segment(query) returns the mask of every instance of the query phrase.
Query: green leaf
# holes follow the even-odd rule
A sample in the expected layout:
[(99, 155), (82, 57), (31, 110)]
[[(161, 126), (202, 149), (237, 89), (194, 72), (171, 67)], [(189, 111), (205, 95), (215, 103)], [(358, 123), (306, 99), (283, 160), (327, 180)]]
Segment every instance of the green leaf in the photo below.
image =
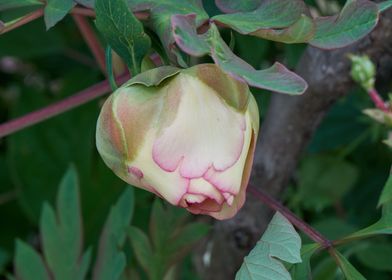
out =
[(202, 0), (131, 0), (127, 2), (133, 11), (140, 11), (147, 10), (150, 16), (146, 23), (153, 29), (160, 39), (169, 57), (174, 63), (179, 64), (179, 59), (175, 54), (178, 50), (174, 45), (175, 41), (173, 37), (171, 19), (173, 15), (178, 15), (195, 14), (195, 23), (198, 28), (210, 18), (203, 8)]
[(372, 269), (383, 271), (387, 271), (392, 272), (391, 259), (392, 261), (392, 245), (390, 242), (380, 241), (376, 242), (372, 241), (363, 249), (357, 252), (356, 256), (361, 263)]
[(339, 15), (328, 17), (320, 17), (315, 20), (316, 26), (316, 33), (314, 37), (310, 42), (310, 44), (316, 47), (327, 49), (340, 48), (348, 45), (360, 39), (369, 33), (376, 26), (378, 19), (378, 8), (376, 4), (367, 0), (348, 0)]
[(259, 5), (260, 7), (261, 1), (259, 0), (249, 0), (245, 1), (231, 0), (215, 0), (215, 2), (218, 8), (222, 11), (226, 13), (243, 12), (251, 11), (255, 10)]
[(157, 86), (165, 80), (177, 74), (180, 70), (180, 69), (175, 67), (169, 66), (162, 66), (160, 67), (151, 69), (141, 73), (138, 75), (129, 80), (128, 82), (124, 83), (123, 87), (127, 87), (136, 84), (141, 84), (147, 87), (150, 87)]
[(387, 0), (389, 1), (383, 1), (385, 2), (378, 3), (378, 7), (380, 12), (386, 11), (388, 9), (392, 7), (392, 0)]
[(315, 26), (312, 19), (307, 16), (309, 13), (308, 9), (304, 2), (299, 0), (270, 0), (266, 1), (263, 1), (257, 9), (250, 12), (246, 12), (222, 15), (214, 16), (213, 20), (224, 24), (242, 34), (248, 34), (267, 39), (281, 42), (290, 43), (307, 42), (313, 35), (315, 30)]
[(40, 5), (44, 4), (40, 1), (38, 0), (2, 0), (0, 3), (0, 11), (2, 11), (10, 9), (23, 7), (30, 6)]
[(125, 0), (97, 0), (95, 4), (96, 18), (96, 25), (99, 30), (107, 42), (116, 53), (121, 57), (131, 70), (133, 75), (140, 73), (142, 59), (147, 53), (150, 47), (151, 43), (150, 39), (144, 31), (143, 26), (139, 20), (135, 17), (126, 4)]
[(270, 279), (281, 280), (291, 279), (290, 275), (283, 265), (278, 259), (291, 263), (297, 263), (301, 262), (300, 250), (301, 246), (301, 240), (294, 228), (286, 218), (281, 214), (278, 211), (274, 216), (265, 232), (260, 240), (245, 259), (241, 267), (236, 276), (235, 280), (253, 280), (260, 279), (260, 276)]
[(118, 280), (126, 266), (126, 257), (122, 249), (125, 243), (127, 233), (127, 229), (131, 221), (133, 215), (134, 201), (134, 195), (133, 188), (127, 187), (117, 202), (112, 208), (110, 212), (102, 232), (100, 240), (99, 251), (94, 269), (93, 279), (98, 280)]
[(194, 19), (194, 15), (181, 16), (177, 15), (172, 18), (173, 31), (175, 35), (175, 39), (178, 46), (184, 51), (195, 56), (200, 56), (209, 54), (220, 68), (226, 72), (247, 83), (251, 86), (287, 94), (297, 95), (302, 93), (306, 90), (307, 86), (306, 82), (299, 76), (285, 68), (282, 64), (276, 63), (270, 68), (262, 70), (256, 70), (250, 65), (234, 54), (222, 39), (216, 26), (213, 23), (207, 32), (199, 36), (196, 31), (196, 27)]
[(17, 279), (24, 280), (49, 280), (50, 278), (43, 261), (39, 254), (30, 246), (22, 241), (18, 240), (16, 242), (15, 266), (15, 270)]
[(342, 254), (337, 251), (335, 251), (336, 259), (340, 268), (347, 280), (366, 280), (356, 269)]
[(357, 167), (350, 163), (334, 156), (326, 155), (316, 155), (305, 158), (305, 161), (300, 165), (298, 189), (293, 199), (299, 202), (307, 209), (315, 209), (316, 211), (320, 211), (326, 207), (331, 205), (337, 201), (342, 199), (344, 195), (353, 188), (359, 176), (359, 172)]
[(384, 205), (387, 204), (392, 203), (392, 174), (390, 174), (388, 179), (383, 189), (383, 190), (379, 199), (378, 206)]
[(44, 17), (47, 30), (54, 26), (56, 24), (65, 17), (68, 13), (76, 4), (73, 0), (47, 0), (47, 2), (46, 6), (44, 10)]
[[(83, 280), (83, 273), (80, 272), (79, 261), (82, 250), (82, 221), (80, 205), (79, 189), (76, 169), (72, 167), (68, 169), (61, 182), (57, 198), (57, 216), (51, 207), (47, 204), (44, 205), (41, 217), (40, 227), (43, 246), (43, 250), (48, 266), (57, 280), (78, 279)], [(85, 260), (85, 267), (88, 263), (89, 258)], [(81, 269), (86, 271), (86, 268)]]
[(93, 8), (95, 4), (95, 0), (76, 0), (74, 1), (80, 4), (89, 8)]
[(151, 272), (150, 268), (151, 266), (151, 262), (153, 258), (153, 254), (152, 247), (149, 240), (147, 235), (142, 231), (139, 229), (135, 227), (130, 227), (129, 231), (128, 232), (128, 236), (130, 240), (137, 259), (142, 268), (151, 276)]
[(301, 256), (302, 262), (291, 266), (290, 270), (289, 270), (293, 280), (297, 280), (312, 279), (311, 271), (310, 260), (314, 253), (320, 248), (320, 244), (308, 244), (301, 247)]

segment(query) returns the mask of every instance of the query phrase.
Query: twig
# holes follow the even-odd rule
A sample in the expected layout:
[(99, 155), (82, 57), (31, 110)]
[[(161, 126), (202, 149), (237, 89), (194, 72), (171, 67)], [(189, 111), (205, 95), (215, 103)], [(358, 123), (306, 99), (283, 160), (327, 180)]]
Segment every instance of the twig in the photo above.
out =
[(251, 185), (248, 185), (248, 192), (252, 194), (259, 199), (273, 210), (278, 211), (283, 215), (294, 225), (302, 231), (314, 241), (318, 243), (325, 248), (329, 248), (332, 246), (332, 242), (325, 237), (315, 229), (305, 222), (298, 217), (286, 207), (276, 200), (271, 196), (265, 192)]
[(374, 104), (377, 108), (387, 113), (392, 111), (386, 106), (386, 105), (384, 101), (378, 93), (376, 89), (374, 88), (372, 88), (368, 90), (368, 93)]
[[(105, 94), (111, 90), (110, 86), (108, 81), (103, 81), (84, 90), (77, 93), (58, 102), (43, 108), (7, 122), (0, 125), (0, 138), (1, 138), (15, 132), (38, 123), (55, 116), (74, 108), (86, 103), (96, 98)], [(129, 79), (129, 75), (123, 75), (117, 79), (117, 83), (121, 84)]]
[(85, 17), (74, 13), (73, 17), (85, 41), (89, 47), (95, 58), (101, 70), (104, 74), (106, 74), (105, 61), (105, 57), (104, 52), (96, 36), (94, 31), (89, 24)]
[(19, 19), (8, 25), (6, 24), (4, 28), (0, 30), (0, 34), (3, 34), (15, 29), (43, 16), (44, 12), (44, 10), (43, 9), (39, 9), (35, 11), (28, 14), (24, 16)]

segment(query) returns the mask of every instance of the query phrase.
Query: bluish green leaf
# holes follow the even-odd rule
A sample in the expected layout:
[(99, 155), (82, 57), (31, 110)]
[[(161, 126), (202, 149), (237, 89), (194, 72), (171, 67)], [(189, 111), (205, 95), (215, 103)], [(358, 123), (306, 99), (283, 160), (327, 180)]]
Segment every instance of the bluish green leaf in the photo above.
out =
[(79, 261), (82, 250), (82, 221), (80, 205), (79, 188), (77, 174), (75, 168), (71, 166), (68, 170), (61, 181), (57, 198), (57, 216), (49, 204), (44, 204), (40, 225), (43, 247), (45, 258), (50, 269), (57, 280), (78, 279), (83, 280), (79, 265)]
[(95, 0), (75, 0), (76, 3), (77, 1), (77, 3), (87, 7), (89, 8), (93, 8), (95, 4)]
[(3, 0), (1, 1), (0, 2), (0, 11), (2, 11), (10, 9), (23, 7), (30, 6), (40, 5), (44, 4), (40, 1), (38, 0)]
[(392, 0), (387, 0), (389, 1), (384, 1), (380, 3), (378, 3), (378, 9), (379, 7), (380, 12), (386, 11), (388, 9), (392, 7)]
[(126, 266), (126, 257), (122, 250), (125, 242), (128, 227), (130, 224), (132, 218), (134, 205), (134, 195), (132, 187), (127, 187), (117, 202), (112, 208), (107, 219), (101, 235), (98, 256), (95, 264), (93, 280), (118, 280)]
[(213, 23), (207, 33), (200, 35), (197, 34), (194, 19), (194, 15), (185, 16), (177, 15), (172, 17), (173, 31), (175, 35), (176, 42), (182, 50), (192, 55), (199, 56), (209, 54), (220, 68), (226, 72), (247, 83), (251, 86), (278, 92), (295, 95), (301, 94), (306, 90), (307, 86), (306, 82), (299, 76), (285, 68), (282, 64), (276, 63), (270, 68), (262, 70), (256, 70), (250, 65), (234, 54), (222, 39), (216, 26)]
[(15, 272), (18, 280), (49, 280), (50, 278), (48, 272), (42, 259), (38, 253), (32, 248), (27, 244), (17, 239), (16, 243), (15, 266)]
[(47, 2), (46, 6), (44, 10), (44, 17), (47, 30), (48, 29), (52, 27), (65, 17), (68, 13), (76, 4), (73, 0), (47, 0)]
[(342, 254), (335, 250), (338, 263), (338, 264), (340, 268), (347, 280), (366, 280), (356, 269)]
[(290, 263), (297, 263), (301, 262), (300, 250), (301, 248), (301, 240), (294, 228), (286, 218), (278, 212), (274, 216), (265, 232), (260, 240), (245, 259), (241, 267), (236, 276), (235, 280), (253, 280), (260, 279), (283, 280), (287, 280), (291, 279), (290, 275), (282, 263), (277, 259)]
[(142, 59), (147, 53), (150, 47), (151, 43), (150, 39), (144, 31), (143, 26), (139, 20), (135, 17), (126, 4), (125, 0), (97, 0), (95, 4), (96, 18), (96, 25), (99, 30), (107, 42), (116, 53), (121, 57), (131, 70), (133, 75), (140, 73)]
[(245, 1), (231, 0), (215, 0), (215, 2), (218, 8), (222, 11), (226, 13), (243, 12), (244, 12), (252, 11), (258, 8), (262, 2), (262, 0), (249, 0)]
[(151, 263), (153, 259), (153, 251), (148, 237), (143, 231), (138, 228), (134, 227), (130, 227), (128, 234), (128, 236), (131, 242), (133, 250), (135, 254), (137, 260), (141, 266), (150, 276), (151, 278), (151, 270), (150, 268), (152, 267)]
[(366, 35), (376, 26), (378, 19), (378, 8), (376, 3), (366, 0), (348, 0), (339, 15), (328, 17), (320, 17), (315, 20), (316, 26), (316, 32), (314, 37), (310, 42), (310, 44), (316, 47), (328, 49), (338, 48), (346, 46), (360, 39)]

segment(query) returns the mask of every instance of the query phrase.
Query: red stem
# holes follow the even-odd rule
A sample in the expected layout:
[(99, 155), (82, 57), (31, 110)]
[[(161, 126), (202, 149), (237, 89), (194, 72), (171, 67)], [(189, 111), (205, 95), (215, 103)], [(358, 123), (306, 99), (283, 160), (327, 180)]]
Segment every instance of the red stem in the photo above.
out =
[[(111, 89), (108, 81), (104, 81), (99, 83), (77, 93), (60, 101), (43, 108), (7, 122), (0, 125), (0, 138), (28, 127), (58, 115), (62, 113), (86, 103), (107, 93), (111, 91)], [(127, 74), (120, 77), (115, 81), (119, 84), (122, 84), (129, 79), (129, 75)]]
[(319, 232), (308, 224), (302, 220), (292, 212), (286, 207), (276, 200), (271, 196), (265, 192), (251, 185), (248, 185), (248, 192), (252, 194), (272, 209), (279, 212), (284, 216), (294, 225), (302, 231), (314, 241), (319, 244), (325, 248), (329, 248), (332, 247), (332, 242), (325, 237)]
[(89, 24), (85, 17), (74, 13), (73, 17), (84, 39), (94, 56), (101, 70), (105, 75), (106, 73), (105, 60), (105, 56), (104, 51), (101, 46), (100, 43), (95, 35), (94, 31)]
[(44, 12), (44, 10), (43, 9), (39, 9), (26, 15), (21, 18), (17, 21), (7, 26), (0, 30), (0, 34), (3, 34), (15, 29), (43, 16)]
[(373, 102), (377, 108), (387, 113), (391, 111), (389, 109), (386, 105), (384, 101), (378, 93), (376, 89), (374, 88), (368, 90), (368, 93)]

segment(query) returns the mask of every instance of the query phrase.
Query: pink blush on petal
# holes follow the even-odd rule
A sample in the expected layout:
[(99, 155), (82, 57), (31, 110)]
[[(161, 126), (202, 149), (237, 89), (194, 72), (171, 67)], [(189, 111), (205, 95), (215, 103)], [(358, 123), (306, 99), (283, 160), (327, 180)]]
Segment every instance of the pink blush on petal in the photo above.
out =
[(134, 176), (138, 179), (140, 180), (141, 179), (145, 176), (144, 175), (143, 173), (139, 168), (131, 166), (132, 167), (128, 167), (128, 173), (132, 174)]

